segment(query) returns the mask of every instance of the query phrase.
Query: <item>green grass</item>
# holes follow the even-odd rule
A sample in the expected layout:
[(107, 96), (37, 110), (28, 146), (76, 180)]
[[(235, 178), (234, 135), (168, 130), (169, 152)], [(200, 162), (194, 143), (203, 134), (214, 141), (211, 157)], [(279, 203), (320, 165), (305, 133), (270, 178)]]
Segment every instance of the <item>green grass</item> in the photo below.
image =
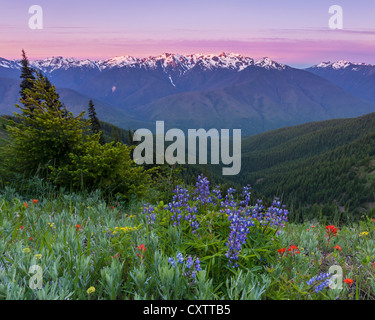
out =
[[(372, 265), (375, 261), (375, 221), (363, 217), (360, 223), (349, 226), (338, 226), (338, 235), (332, 238), (328, 247), (324, 225), (317, 221), (301, 224), (287, 224), (278, 236), (272, 228), (266, 228), (256, 225), (252, 227), (241, 253), (238, 268), (228, 268), (225, 243), (229, 233), (229, 224), (227, 216), (209, 207), (200, 207), (197, 214), (200, 226), (196, 235), (185, 223), (175, 226), (161, 204), (155, 209), (156, 217), (154, 225), (147, 225), (141, 204), (126, 205), (114, 202), (106, 203), (98, 192), (87, 194), (56, 193), (46, 190), (38, 195), (38, 203), (33, 203), (33, 197), (23, 197), (10, 187), (5, 187), (0, 193), (0, 249), (3, 253), (0, 257), (0, 299), (220, 299), (374, 299), (375, 271)], [(307, 285), (306, 281), (322, 272), (327, 272), (333, 264), (342, 267), (343, 279), (350, 278), (355, 280), (351, 288), (344, 282), (342, 289), (325, 289), (319, 293), (314, 293), (314, 287)], [(186, 259), (188, 255), (200, 258), (202, 271), (198, 271), (196, 281), (192, 278)], [(37, 284), (37, 277), (29, 268), (34, 265), (40, 266), (43, 280), (41, 289), (32, 289), (29, 282), (32, 276)], [(287, 248), (291, 245), (298, 246), (300, 252), (294, 256), (288, 255), (280, 256), (278, 249)], [(184, 255), (185, 263), (173, 268), (167, 259), (176, 256), (179, 251)], [(146, 251), (139, 249), (140, 244), (145, 244)], [(340, 246), (342, 251), (334, 250), (336, 244)], [(87, 289), (96, 288), (90, 295)]]

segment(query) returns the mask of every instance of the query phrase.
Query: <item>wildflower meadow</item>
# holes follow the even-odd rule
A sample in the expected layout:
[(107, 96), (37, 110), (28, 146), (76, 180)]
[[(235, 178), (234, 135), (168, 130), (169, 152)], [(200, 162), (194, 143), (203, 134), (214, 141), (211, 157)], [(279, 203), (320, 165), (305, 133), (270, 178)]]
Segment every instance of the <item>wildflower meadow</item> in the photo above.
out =
[(135, 202), (125, 204), (121, 200), (105, 201), (99, 191), (84, 194), (67, 192), (55, 193), (44, 190), (44, 195), (34, 199), (22, 196), (10, 187), (5, 187), (0, 193), (0, 299), (123, 300), (240, 300), (326, 300), (346, 300), (373, 299), (375, 287), (375, 220), (365, 216), (355, 225), (331, 225), (313, 221), (297, 224), (288, 222), (289, 210), (277, 199), (269, 203), (252, 197), (252, 189), (246, 185), (240, 190), (228, 189), (224, 192), (217, 186), (212, 186), (207, 178), (200, 174), (194, 187), (176, 185), (171, 202), (147, 203)]

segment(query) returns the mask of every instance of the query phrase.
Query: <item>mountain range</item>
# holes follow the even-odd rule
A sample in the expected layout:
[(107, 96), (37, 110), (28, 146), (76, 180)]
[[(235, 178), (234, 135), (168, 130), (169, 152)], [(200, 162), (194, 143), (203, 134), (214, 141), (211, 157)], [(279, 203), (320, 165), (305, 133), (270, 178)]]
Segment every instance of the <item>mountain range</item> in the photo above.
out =
[[(99, 118), (123, 128), (145, 128), (154, 129), (156, 120), (164, 120), (166, 128), (176, 127), (185, 130), (189, 128), (240, 128), (244, 134), (251, 135), (274, 129), (313, 121), (360, 116), (375, 111), (375, 97), (374, 82), (375, 66), (342, 62), (332, 63), (322, 63), (304, 70), (293, 68), (267, 58), (255, 59), (232, 53), (179, 55), (165, 53), (159, 56), (144, 58), (125, 56), (102, 60), (79, 60), (72, 58), (55, 57), (31, 62), (32, 67), (41, 70), (56, 86), (62, 100), (72, 113), (77, 113), (87, 108), (88, 100), (93, 98)], [(0, 58), (0, 114), (9, 114), (16, 110), (14, 106), (18, 101), (20, 78), (20, 61)]]
[(375, 65), (362, 63), (356, 63), (342, 60), (337, 62), (324, 62), (305, 70), (325, 78), (331, 82), (344, 89), (348, 92), (358, 97), (371, 104), (375, 105)]

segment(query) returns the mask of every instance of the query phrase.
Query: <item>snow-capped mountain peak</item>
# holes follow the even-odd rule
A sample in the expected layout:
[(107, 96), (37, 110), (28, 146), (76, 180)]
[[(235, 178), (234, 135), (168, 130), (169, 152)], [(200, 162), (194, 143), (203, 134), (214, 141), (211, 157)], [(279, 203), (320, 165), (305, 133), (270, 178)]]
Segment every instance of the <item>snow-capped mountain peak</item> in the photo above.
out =
[(128, 55), (124, 56), (117, 56), (109, 59), (103, 60), (98, 61), (98, 66), (99, 64), (101, 70), (102, 69), (117, 67), (124, 67), (130, 65), (135, 64), (139, 62), (139, 59)]
[[(267, 69), (272, 69), (281, 70), (287, 67), (268, 58), (263, 58), (259, 60), (233, 53), (227, 53), (223, 52), (219, 54), (205, 54), (199, 53), (184, 55), (186, 54), (180, 54), (164, 53), (160, 55), (141, 58), (125, 55), (102, 60), (80, 60), (73, 58), (66, 58), (59, 56), (46, 58), (46, 59), (30, 61), (31, 66), (35, 67), (45, 73), (50, 73), (60, 69), (65, 70), (72, 68), (87, 68), (102, 71), (114, 68), (137, 68), (149, 70), (154, 70), (161, 67), (165, 73), (176, 72), (183, 74), (195, 67), (205, 70), (210, 70), (225, 69), (239, 72), (250, 66), (255, 66)], [(20, 60), (8, 60), (0, 58), (0, 67), (13, 68), (20, 69)]]
[(345, 69), (349, 68), (352, 70), (357, 71), (358, 69), (358, 67), (373, 67), (374, 65), (363, 63), (352, 62), (345, 60), (342, 60), (334, 62), (329, 61), (320, 63), (313, 67), (314, 68), (322, 69), (329, 68), (336, 70)]
[(265, 57), (255, 62), (255, 65), (259, 67), (262, 67), (266, 69), (273, 69), (282, 70), (286, 68), (286, 65), (281, 64), (274, 61), (267, 57)]
[(92, 61), (88, 59), (82, 60), (78, 60), (74, 58), (66, 58), (59, 56), (57, 57), (52, 57), (41, 60), (30, 61), (30, 65), (44, 72), (52, 72), (56, 70), (61, 69), (66, 70), (70, 68), (82, 68), (86, 67), (93, 68), (97, 68), (99, 67), (96, 61)]
[(8, 60), (0, 57), (0, 67), (12, 69), (16, 69), (18, 68), (19, 62), (16, 60)]

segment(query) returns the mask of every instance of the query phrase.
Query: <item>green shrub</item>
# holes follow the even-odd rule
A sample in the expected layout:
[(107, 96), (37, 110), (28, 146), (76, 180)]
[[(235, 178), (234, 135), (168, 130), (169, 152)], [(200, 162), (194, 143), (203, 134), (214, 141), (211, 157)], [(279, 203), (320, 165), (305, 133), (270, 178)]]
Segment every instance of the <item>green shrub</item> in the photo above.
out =
[(98, 188), (112, 194), (119, 193), (127, 199), (134, 197), (143, 197), (151, 184), (151, 180), (148, 171), (143, 170), (143, 168), (136, 165), (130, 157), (130, 148), (120, 143), (112, 143), (101, 145), (99, 141), (99, 136), (96, 135), (94, 139), (81, 144), (77, 149), (75, 153), (70, 153), (68, 157), (69, 161), (65, 165), (58, 167), (50, 167), (52, 180), (59, 185), (72, 185), (74, 189), (83, 189), (90, 190)]

